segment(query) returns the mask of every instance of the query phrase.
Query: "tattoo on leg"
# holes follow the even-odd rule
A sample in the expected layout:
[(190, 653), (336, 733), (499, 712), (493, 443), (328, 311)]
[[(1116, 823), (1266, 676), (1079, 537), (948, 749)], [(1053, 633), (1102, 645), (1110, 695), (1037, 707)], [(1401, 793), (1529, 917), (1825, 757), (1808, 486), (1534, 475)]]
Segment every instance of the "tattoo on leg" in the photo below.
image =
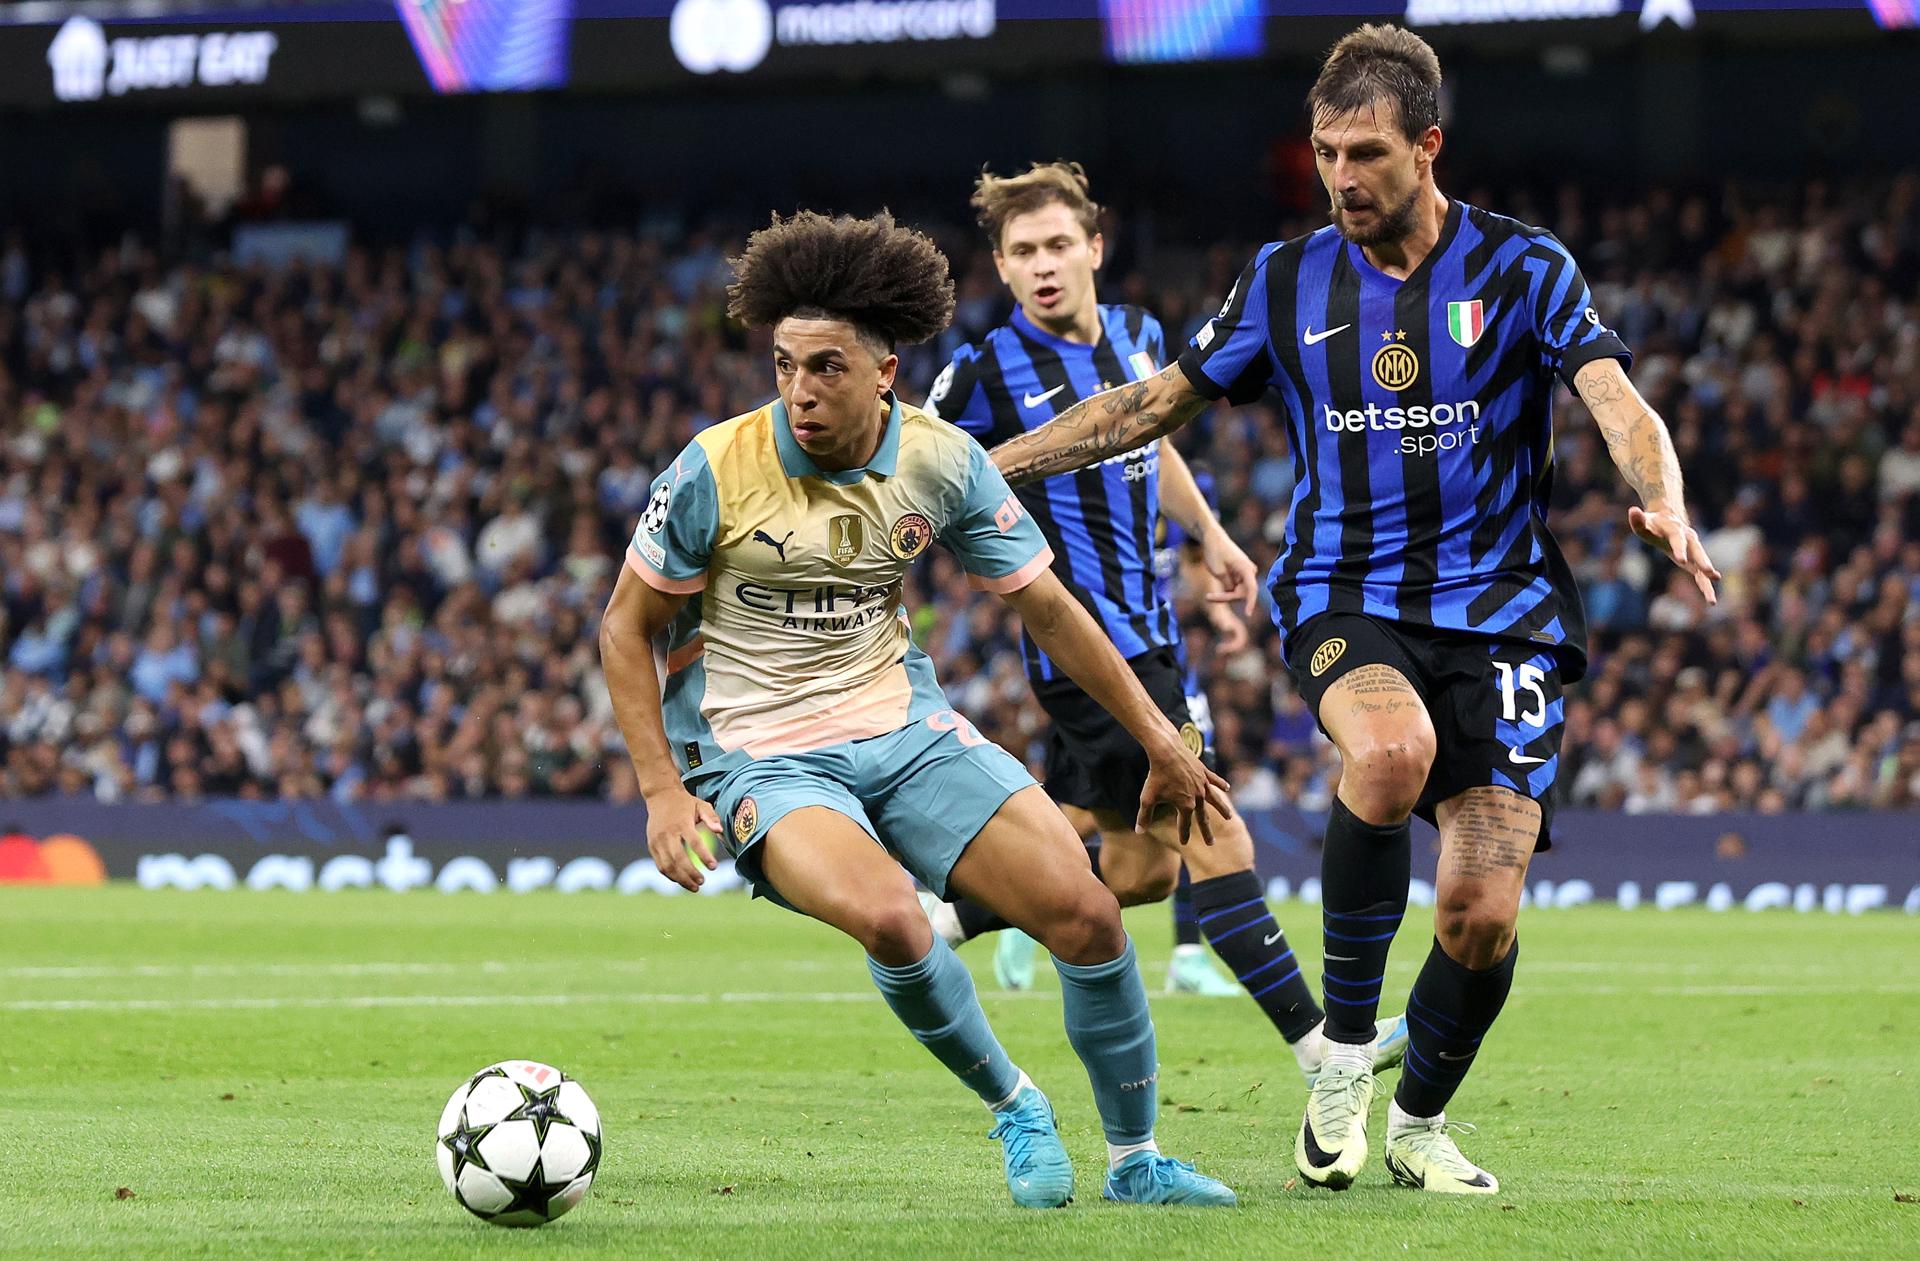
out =
[(1358, 667), (1341, 678), (1336, 686), (1346, 689), (1356, 697), (1370, 697), (1386, 695), (1417, 696), (1412, 686), (1399, 671), (1390, 666), (1377, 664)]
[(1465, 879), (1485, 878), (1503, 870), (1524, 870), (1532, 854), (1540, 827), (1537, 805), (1508, 789), (1488, 787), (1468, 790), (1465, 800), (1449, 822), (1446, 850), (1452, 876)]

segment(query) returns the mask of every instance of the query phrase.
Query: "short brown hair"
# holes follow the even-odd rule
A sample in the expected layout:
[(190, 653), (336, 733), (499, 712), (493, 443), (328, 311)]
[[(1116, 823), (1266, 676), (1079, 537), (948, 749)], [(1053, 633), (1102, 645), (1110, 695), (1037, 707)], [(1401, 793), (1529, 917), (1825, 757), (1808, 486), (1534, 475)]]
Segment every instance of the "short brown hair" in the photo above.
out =
[(1384, 100), (1392, 102), (1402, 131), (1409, 141), (1417, 141), (1429, 127), (1439, 125), (1442, 75), (1439, 59), (1430, 45), (1416, 33), (1388, 24), (1366, 24), (1340, 39), (1330, 51), (1306, 100), (1309, 123), (1323, 112), (1341, 116)]
[(728, 289), (729, 315), (750, 326), (772, 326), (791, 316), (845, 320), (883, 357), (896, 345), (921, 342), (946, 329), (955, 307), (954, 289), (946, 257), (926, 234), (900, 225), (884, 210), (871, 218), (835, 217), (804, 210), (784, 220), (776, 214), (768, 227), (751, 234), (741, 255), (730, 260), (736, 277)]
[(1021, 175), (1002, 177), (984, 169), (975, 186), (970, 204), (976, 211), (977, 222), (996, 251), (1000, 248), (1003, 230), (1011, 219), (1057, 203), (1071, 210), (1090, 239), (1097, 234), (1102, 207), (1090, 197), (1088, 175), (1078, 162), (1057, 161), (1048, 163), (1035, 163)]

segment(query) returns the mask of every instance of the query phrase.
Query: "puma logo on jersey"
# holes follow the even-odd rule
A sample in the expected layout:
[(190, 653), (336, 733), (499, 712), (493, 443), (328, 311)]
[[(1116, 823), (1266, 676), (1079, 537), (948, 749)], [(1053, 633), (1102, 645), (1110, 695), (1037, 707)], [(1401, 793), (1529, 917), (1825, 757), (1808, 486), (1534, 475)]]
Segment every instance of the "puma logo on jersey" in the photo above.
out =
[(764, 530), (756, 530), (752, 537), (752, 541), (761, 542), (774, 549), (779, 555), (783, 564), (785, 560), (784, 548), (793, 536), (793, 531), (789, 531), (783, 538), (777, 541)]

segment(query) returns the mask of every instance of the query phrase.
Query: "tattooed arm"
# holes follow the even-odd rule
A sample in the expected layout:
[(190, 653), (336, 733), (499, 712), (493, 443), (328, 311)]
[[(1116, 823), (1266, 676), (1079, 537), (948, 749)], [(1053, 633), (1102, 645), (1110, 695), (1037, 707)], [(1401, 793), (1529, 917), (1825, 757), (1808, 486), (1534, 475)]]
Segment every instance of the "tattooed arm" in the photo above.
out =
[(1141, 446), (1182, 427), (1208, 405), (1208, 400), (1196, 392), (1183, 370), (1176, 363), (1145, 381), (1124, 385), (1087, 398), (1044, 425), (1002, 443), (989, 453), (1010, 484), (1020, 485), (1091, 465)]
[(1581, 366), (1575, 375), (1574, 386), (1600, 429), (1614, 463), (1644, 506), (1629, 508), (1629, 525), (1643, 540), (1660, 549), (1692, 577), (1709, 605), (1718, 602), (1712, 582), (1721, 576), (1708, 557), (1688, 518), (1677, 456), (1665, 424), (1640, 395), (1618, 360), (1604, 357)]

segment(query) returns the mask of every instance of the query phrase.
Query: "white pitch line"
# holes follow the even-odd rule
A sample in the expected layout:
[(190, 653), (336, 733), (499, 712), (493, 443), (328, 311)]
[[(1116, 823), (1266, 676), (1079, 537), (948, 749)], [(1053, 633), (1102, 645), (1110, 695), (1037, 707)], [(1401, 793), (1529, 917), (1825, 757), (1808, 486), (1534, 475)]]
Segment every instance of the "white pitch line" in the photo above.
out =
[(0, 1010), (19, 1011), (267, 1010), (289, 1008), (351, 1008), (511, 1006), (562, 1006), (584, 1004), (630, 1005), (799, 1002), (804, 1003), (837, 1003), (878, 1001), (877, 991), (844, 992), (601, 993), (510, 995), (367, 995), (299, 997), (246, 997), (191, 999), (93, 999), (19, 1000), (0, 1003)]
[[(122, 965), (28, 965), (0, 967), (0, 980), (83, 980), (181, 978), (214, 978), (256, 976), (287, 977), (350, 977), (391, 975), (506, 974), (521, 966), (498, 960), (471, 962), (376, 961), (352, 963), (291, 962), (277, 963)], [(1719, 964), (1634, 962), (1552, 959), (1524, 962), (1522, 976), (1549, 974), (1707, 975), (1724, 970)], [(1801, 977), (1850, 975), (1858, 969), (1842, 964), (1799, 963), (1769, 968), (1774, 974)], [(783, 972), (819, 972), (844, 970), (844, 963), (821, 960), (775, 960), (755, 967)], [(657, 960), (626, 958), (595, 960), (585, 965), (585, 971), (640, 972), (660, 966)], [(1413, 973), (1421, 966), (1416, 960), (1393, 964), (1389, 971)]]
[(377, 962), (321, 964), (317, 963), (161, 965), (30, 966), (0, 968), (0, 979), (94, 979), (191, 977), (433, 975), (473, 971), (490, 974), (507, 972), (511, 965), (497, 960), (467, 963)]
[[(878, 1001), (876, 991), (792, 991), (538, 994), (278, 996), (183, 999), (124, 998), (22, 1000), (0, 1001), (0, 1011), (81, 1011), (262, 1010), (290, 1009), (518, 1006), (772, 1004), (781, 1003), (834, 1004)], [(1663, 997), (1829, 996), (1836, 993), (1920, 994), (1920, 982), (1849, 987), (1776, 985), (1535, 987), (1515, 997), (1551, 999), (1629, 995)], [(991, 994), (995, 999), (1052, 999), (1052, 992), (1031, 991)]]
[[(297, 977), (347, 977), (388, 975), (505, 974), (525, 966), (490, 959), (477, 962), (380, 961), (352, 963), (274, 963), (130, 965), (28, 965), (0, 967), (0, 980), (63, 980), (242, 977), (247, 976)], [(755, 971), (806, 972), (845, 970), (846, 964), (817, 960), (779, 960), (756, 966)], [(661, 961), (638, 958), (594, 960), (588, 966), (592, 971), (639, 972), (661, 967)]]
[[(1559, 987), (1532, 987), (1531, 993), (1544, 997), (1600, 997), (1619, 996), (1728, 997), (1854, 994), (1880, 994), (1891, 995), (1920, 994), (1920, 982), (1867, 985), (1679, 985), (1670, 986), (1614, 985)], [(1516, 998), (1525, 993), (1516, 986)]]
[[(1725, 965), (1716, 963), (1647, 961), (1631, 962), (1573, 959), (1523, 960), (1518, 966), (1520, 974), (1545, 973), (1601, 974), (1710, 975), (1728, 970)], [(1835, 975), (1854, 975), (1858, 967), (1845, 964), (1794, 963), (1769, 966), (1767, 970), (1773, 974), (1811, 977)], [(1412, 971), (1421, 965), (1411, 961), (1400, 966)]]

